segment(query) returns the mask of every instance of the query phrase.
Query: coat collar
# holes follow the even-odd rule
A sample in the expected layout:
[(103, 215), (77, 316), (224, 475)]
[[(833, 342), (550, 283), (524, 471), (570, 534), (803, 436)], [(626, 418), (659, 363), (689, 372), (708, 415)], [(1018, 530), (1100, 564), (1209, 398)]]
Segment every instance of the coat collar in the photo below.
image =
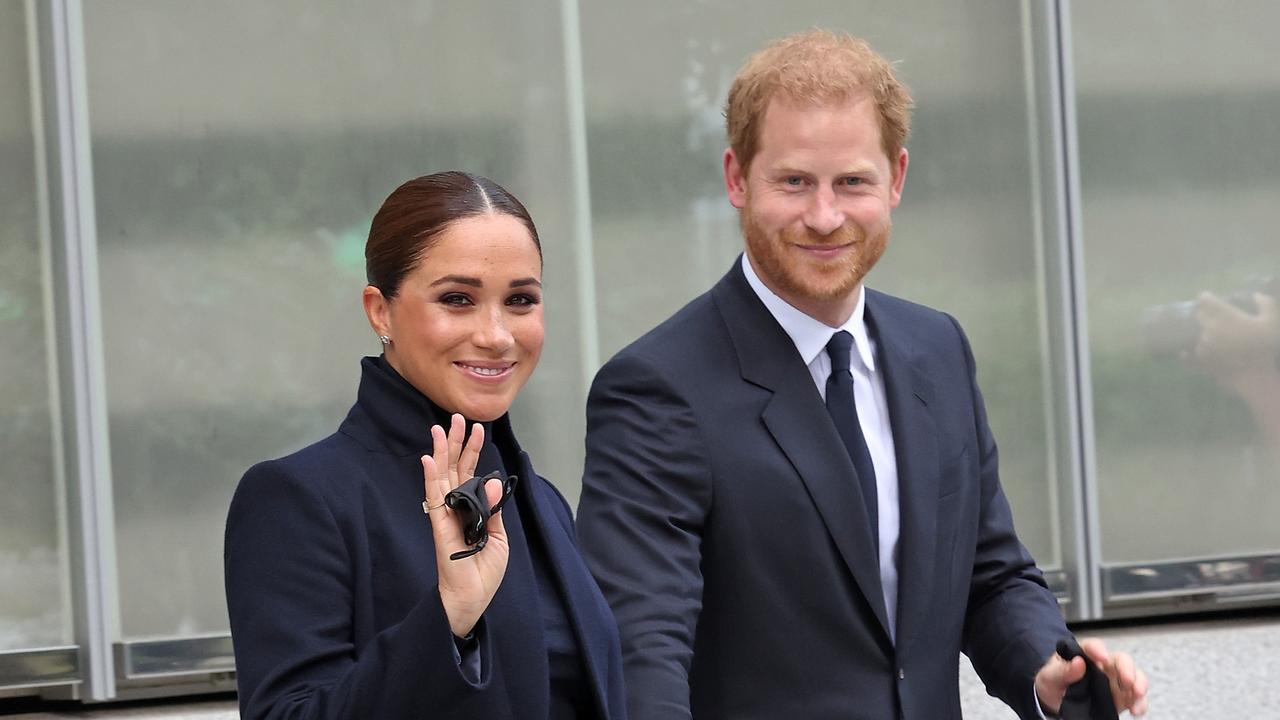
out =
[[(710, 293), (726, 324), (744, 380), (774, 392), (761, 417), (767, 428), (802, 478), (831, 537), (880, 623), (886, 642), (889, 636), (876, 554), (865, 504), (856, 484), (854, 469), (807, 368), (791, 340), (749, 285), (738, 262)], [(895, 310), (892, 299), (876, 291), (866, 291), (866, 318), (885, 377), (885, 386), (898, 466), (900, 513), (898, 646), (902, 650), (925, 620), (936, 558), (936, 498), (938, 467), (936, 428), (928, 407), (934, 393), (931, 381), (920, 371), (915, 344)]]
[[(434, 425), (449, 426), (451, 414), (438, 406), (407, 381), (386, 361), (385, 356), (366, 357), (361, 360), (361, 375), (356, 402), (340, 427), (340, 432), (351, 436), (368, 449), (404, 457), (430, 453), (432, 449), (430, 429)], [(484, 423), (487, 444), (501, 435), (509, 440), (513, 448), (519, 449), (510, 426), (509, 414), (505, 414), (496, 420)]]

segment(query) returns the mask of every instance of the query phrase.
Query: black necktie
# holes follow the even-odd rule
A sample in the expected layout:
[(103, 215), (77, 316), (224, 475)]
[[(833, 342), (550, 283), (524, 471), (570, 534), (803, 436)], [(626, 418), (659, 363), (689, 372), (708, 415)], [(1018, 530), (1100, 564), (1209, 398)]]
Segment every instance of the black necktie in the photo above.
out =
[(858, 478), (869, 518), (872, 537), (878, 547), (878, 508), (876, 474), (860, 424), (855, 402), (853, 378), (850, 371), (851, 347), (854, 339), (849, 332), (841, 330), (833, 335), (826, 347), (832, 364), (832, 369), (826, 384), (826, 406), (846, 447)]

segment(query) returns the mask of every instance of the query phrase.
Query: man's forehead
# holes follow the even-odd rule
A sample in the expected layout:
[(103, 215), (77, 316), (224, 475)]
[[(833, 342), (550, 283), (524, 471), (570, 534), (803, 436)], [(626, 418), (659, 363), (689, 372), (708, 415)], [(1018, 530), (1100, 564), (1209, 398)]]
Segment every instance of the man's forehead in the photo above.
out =
[[(820, 161), (824, 167), (838, 166), (840, 172), (864, 172), (877, 169), (880, 164), (888, 160), (881, 146), (882, 131), (873, 106), (869, 108), (863, 104), (872, 99), (869, 94), (864, 93), (841, 102), (819, 103), (782, 100), (771, 101), (760, 129), (757, 159), (764, 155), (770, 168), (803, 170), (801, 166)], [(832, 127), (833, 119), (840, 127)]]
[(818, 102), (782, 97), (771, 98), (762, 115), (757, 138), (762, 144), (766, 135), (779, 135), (789, 137), (812, 129), (816, 126), (827, 123), (833, 116), (848, 119), (862, 118), (867, 121), (866, 130), (879, 137), (881, 133), (879, 119), (873, 97), (868, 93), (859, 93), (840, 100)]

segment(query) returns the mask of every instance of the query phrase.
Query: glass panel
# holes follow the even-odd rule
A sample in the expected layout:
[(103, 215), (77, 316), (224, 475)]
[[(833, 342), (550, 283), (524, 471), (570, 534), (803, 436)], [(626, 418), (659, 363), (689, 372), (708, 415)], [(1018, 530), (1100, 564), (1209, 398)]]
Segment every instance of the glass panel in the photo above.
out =
[(54, 366), (50, 345), (52, 331), (51, 288), (48, 239), (42, 231), (40, 200), (26, 14), (22, 0), (0, 0), (0, 459), (0, 494), (0, 651), (72, 643), (68, 578), (68, 558), (63, 520), (63, 485), (55, 444), (58, 424)]
[[(1273, 41), (1280, 5), (1265, 0), (1219, 5), (1179, 2), (1177, 12), (1158, 0), (1121, 3), (1088, 0), (1071, 3), (1077, 88), (1090, 350), (1103, 558), (1110, 563), (1280, 551), (1274, 518), (1280, 513), (1280, 364), (1280, 322), (1274, 312), (1280, 256), (1276, 235), (1276, 198), (1280, 190), (1280, 74), (1280, 47)], [(1252, 293), (1264, 291), (1261, 308)]]
[(548, 334), (542, 367), (517, 407), (517, 426), (540, 471), (575, 494), (581, 463), (583, 385), (577, 324), (561, 27), (556, 0), (512, 4), (387, 2), (352, 4), (336, 0), (218, 3), (129, 0), (107, 4), (87, 3), (84, 8), (123, 636), (127, 638), (226, 631), (221, 555), (223, 520), (236, 481), (252, 462), (285, 454), (334, 431), (354, 398), (360, 356), (379, 352), (362, 311), (363, 245), (371, 216), (385, 196), (405, 178), (457, 167), (487, 175), (508, 187), (529, 206), (544, 239)]
[(1038, 208), (1038, 170), (1032, 160), (1039, 138), (1035, 90), (1030, 90), (1023, 15), (1006, 0), (967, 3), (919, 2), (894, 5), (891, 13), (879, 2), (666, 2), (583, 4), (584, 65), (602, 357), (607, 357), (718, 280), (742, 246), (735, 213), (724, 197), (720, 162), (725, 142), (722, 107), (731, 78), (744, 59), (768, 39), (817, 25), (846, 30), (865, 37), (888, 58), (902, 60), (900, 71), (918, 100), (904, 203), (895, 214), (895, 237), (869, 285), (947, 310), (960, 318), (973, 343), (994, 431), (1001, 442), (1003, 477), (1025, 543), (1046, 567), (1059, 564), (1053, 419), (1060, 409), (1052, 400), (1047, 317)]

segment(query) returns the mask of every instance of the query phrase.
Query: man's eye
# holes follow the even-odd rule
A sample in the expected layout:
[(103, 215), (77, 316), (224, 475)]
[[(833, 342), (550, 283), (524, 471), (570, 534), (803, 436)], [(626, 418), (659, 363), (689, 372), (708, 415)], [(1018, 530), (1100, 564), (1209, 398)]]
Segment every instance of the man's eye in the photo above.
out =
[(843, 179), (843, 184), (850, 186), (854, 186), (858, 185), (863, 184), (863, 179), (859, 177), (847, 177)]
[(799, 186), (803, 183), (803, 179), (798, 176), (789, 176), (784, 179), (784, 183), (790, 186)]

